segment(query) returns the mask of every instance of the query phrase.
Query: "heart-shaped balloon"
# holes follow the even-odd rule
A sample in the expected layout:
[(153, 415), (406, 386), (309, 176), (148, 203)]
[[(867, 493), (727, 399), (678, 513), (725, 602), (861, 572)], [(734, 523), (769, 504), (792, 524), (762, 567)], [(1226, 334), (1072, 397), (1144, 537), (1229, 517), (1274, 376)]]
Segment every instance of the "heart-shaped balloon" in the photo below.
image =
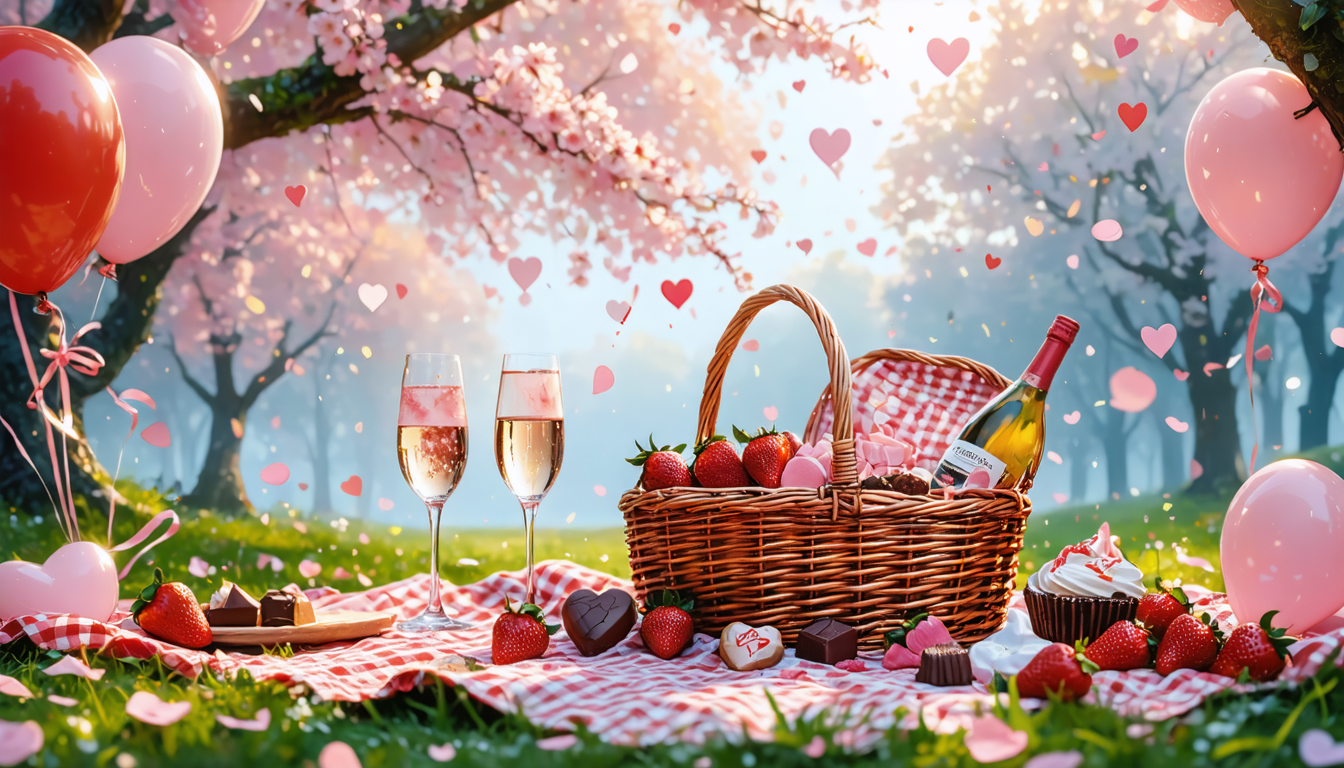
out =
[(719, 650), (719, 654), (729, 668), (739, 671), (748, 671), (772, 667), (783, 658), (784, 649), (780, 632), (773, 627), (765, 627), (755, 628), (739, 622), (734, 622), (725, 627), (721, 634)]
[(0, 563), (0, 621), (20, 616), (42, 614), (69, 614), (100, 621), (108, 621), (117, 606), (119, 584), (116, 567), (108, 552), (92, 542), (75, 542), (61, 547), (41, 565), (18, 560)]

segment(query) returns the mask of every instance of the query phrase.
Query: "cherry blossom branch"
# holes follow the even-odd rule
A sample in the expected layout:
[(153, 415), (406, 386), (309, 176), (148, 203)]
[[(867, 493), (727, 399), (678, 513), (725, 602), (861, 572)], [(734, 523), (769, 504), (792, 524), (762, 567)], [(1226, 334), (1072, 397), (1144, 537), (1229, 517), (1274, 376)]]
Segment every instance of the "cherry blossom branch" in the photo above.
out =
[(281, 377), (286, 369), (286, 364), (292, 359), (296, 359), (324, 338), (335, 335), (329, 328), (338, 303), (333, 301), (329, 306), (325, 317), (319, 326), (291, 352), (285, 348), (293, 323), (292, 319), (286, 319), (274, 351), (279, 355), (272, 354), (270, 363), (251, 380), (241, 396), (244, 407), (252, 406), (263, 391)]
[(214, 408), (216, 396), (205, 389), (202, 383), (191, 374), (186, 364), (178, 352), (175, 339), (170, 332), (168, 347), (171, 355), (178, 366), (181, 375), (186, 384), (198, 395), (206, 405)]

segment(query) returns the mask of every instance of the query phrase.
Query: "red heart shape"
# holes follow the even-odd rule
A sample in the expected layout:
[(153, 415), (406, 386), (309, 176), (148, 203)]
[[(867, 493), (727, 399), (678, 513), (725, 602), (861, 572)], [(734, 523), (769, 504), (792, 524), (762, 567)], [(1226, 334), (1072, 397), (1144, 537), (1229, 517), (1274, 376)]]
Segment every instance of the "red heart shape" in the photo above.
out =
[(1146, 103), (1140, 102), (1134, 105), (1125, 103), (1121, 103), (1117, 109), (1119, 117), (1129, 130), (1133, 132), (1142, 125), (1146, 118), (1147, 114), (1147, 108)]
[(287, 198), (297, 207), (299, 207), (306, 194), (306, 187), (303, 185), (297, 185), (295, 186), (287, 186), (284, 191)]
[(688, 278), (675, 283), (669, 280), (663, 281), (661, 285), (661, 292), (670, 303), (679, 310), (683, 305), (691, 296), (693, 289), (692, 283)]
[(809, 254), (813, 246), (811, 239), (805, 239), (797, 240), (797, 245), (805, 254)]
[(1118, 57), (1123, 58), (1137, 50), (1138, 42), (1137, 38), (1128, 38), (1122, 33), (1115, 36), (1114, 41), (1114, 47)]
[(857, 244), (857, 250), (862, 254), (871, 258), (874, 255), (877, 244), (875, 238), (869, 238)]
[(986, 254), (985, 261), (986, 266), (991, 270), (996, 269), (1003, 261), (999, 258), (993, 257), (992, 254)]
[(408, 289), (405, 285), (398, 283), (396, 286), (396, 292), (399, 299), (404, 299), (408, 293)]
[(299, 486), (298, 486), (301, 491), (305, 491), (308, 489), (309, 485), (306, 483), (299, 483)]
[(357, 475), (353, 475), (348, 479), (340, 484), (340, 489), (347, 494), (353, 496), (360, 496), (362, 492), (362, 479)]
[(750, 155), (758, 164), (762, 162), (767, 156), (767, 152), (763, 150), (758, 150), (751, 151)]
[(804, 79), (791, 83), (794, 90), (800, 93), (804, 90), (806, 84)]

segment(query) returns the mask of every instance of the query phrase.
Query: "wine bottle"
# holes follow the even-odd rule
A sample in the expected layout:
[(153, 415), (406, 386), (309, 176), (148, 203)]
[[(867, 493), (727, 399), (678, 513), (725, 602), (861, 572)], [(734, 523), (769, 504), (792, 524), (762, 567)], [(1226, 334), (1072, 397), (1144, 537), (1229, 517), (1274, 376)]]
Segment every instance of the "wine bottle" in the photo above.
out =
[(1079, 323), (1060, 314), (1050, 327), (1046, 340), (1022, 376), (1007, 389), (981, 408), (963, 428), (944, 454), (933, 476), (931, 488), (1018, 488), (1024, 481), (1029, 484), (1040, 463), (1045, 437), (1045, 399), (1058, 368), (1079, 330)]

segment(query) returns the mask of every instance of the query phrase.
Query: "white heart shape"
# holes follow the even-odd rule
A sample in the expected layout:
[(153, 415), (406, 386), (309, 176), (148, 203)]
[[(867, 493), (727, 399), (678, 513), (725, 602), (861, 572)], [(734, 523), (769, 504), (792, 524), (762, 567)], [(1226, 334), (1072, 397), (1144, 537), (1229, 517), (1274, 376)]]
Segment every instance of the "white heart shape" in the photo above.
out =
[(358, 289), (358, 296), (362, 303), (372, 312), (376, 311), (386, 299), (388, 295), (386, 287), (380, 284), (376, 284), (362, 283)]
[(107, 621), (116, 608), (119, 584), (115, 565), (107, 552), (95, 544), (81, 541), (65, 545), (56, 551), (41, 565), (18, 560), (0, 563), (0, 621), (20, 616), (48, 613), (71, 614), (99, 621)]
[(729, 668), (739, 671), (748, 671), (772, 667), (783, 658), (784, 649), (780, 632), (771, 626), (757, 628), (738, 622), (734, 622), (725, 627), (720, 636), (719, 654)]

